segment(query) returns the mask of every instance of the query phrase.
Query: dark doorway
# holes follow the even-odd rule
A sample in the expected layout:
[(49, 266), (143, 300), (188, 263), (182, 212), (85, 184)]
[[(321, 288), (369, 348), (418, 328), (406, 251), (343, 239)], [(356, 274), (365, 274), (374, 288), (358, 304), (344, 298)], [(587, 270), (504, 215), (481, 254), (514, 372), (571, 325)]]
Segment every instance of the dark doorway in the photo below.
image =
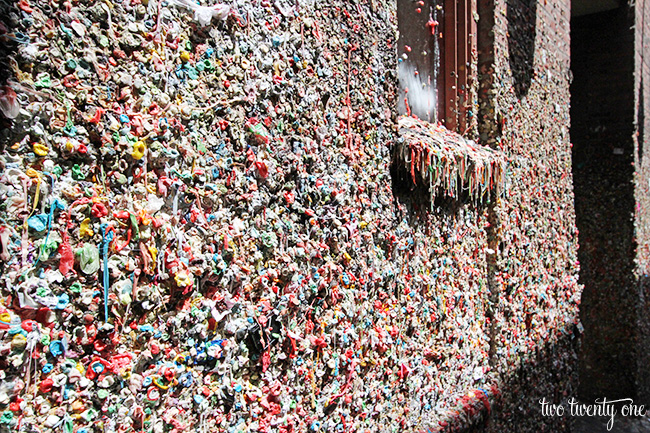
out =
[(571, 68), (573, 76), (571, 87), (571, 132), (576, 221), (579, 232), (580, 281), (584, 286), (580, 310), (580, 316), (584, 329), (580, 358), (580, 397), (587, 401), (604, 398), (635, 398), (637, 389), (635, 383), (637, 367), (635, 323), (638, 298), (634, 274), (634, 155), (634, 10), (625, 3), (614, 0), (574, 0), (572, 4), (571, 33)]

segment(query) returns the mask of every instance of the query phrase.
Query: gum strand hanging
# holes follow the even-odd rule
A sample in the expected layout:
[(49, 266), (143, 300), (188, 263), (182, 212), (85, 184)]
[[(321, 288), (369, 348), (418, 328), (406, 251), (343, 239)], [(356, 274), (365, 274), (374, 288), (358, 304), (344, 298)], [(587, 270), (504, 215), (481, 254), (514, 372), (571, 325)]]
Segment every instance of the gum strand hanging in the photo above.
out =
[(489, 188), (487, 192), (492, 191), (493, 183), (493, 164), (489, 163), (485, 166), (487, 166), (488, 172), (488, 179), (489, 183), (488, 188)]
[(430, 188), (431, 187), (432, 171), (433, 167), (432, 166), (432, 153), (431, 149), (427, 147), (426, 150), (426, 175), (428, 179), (429, 187)]
[(480, 199), (481, 195), (481, 184), (480, 180), (482, 175), (483, 175), (483, 165), (481, 164), (477, 164), (474, 168), (474, 180), (473, 178), (474, 186), (474, 196), (477, 203)]
[(488, 191), (489, 181), (489, 173), (487, 169), (487, 167), (485, 167), (483, 171), (483, 174), (481, 180), (481, 199), (483, 202), (486, 192)]
[(108, 296), (109, 286), (108, 253), (109, 245), (113, 239), (115, 234), (113, 227), (109, 226), (105, 223), (100, 225), (100, 230), (102, 233), (103, 238), (102, 239), (101, 245), (103, 257), (103, 274), (104, 296), (104, 318), (106, 323), (108, 323)]
[(474, 167), (473, 165), (472, 170), (467, 170), (467, 180), (466, 178), (467, 185), (467, 189), (469, 197), (469, 198), (472, 202), (476, 202), (474, 200), (474, 190), (473, 181)]
[(446, 158), (445, 175), (445, 188), (447, 192), (447, 195), (451, 197), (451, 190), (452, 184), (451, 180), (453, 169), (453, 165), (450, 161), (450, 158)]
[(21, 173), (21, 181), (23, 185), (24, 199), (24, 210), (23, 230), (21, 240), (21, 269), (27, 265), (29, 236), (28, 235), (28, 220), (30, 215), (28, 203), (29, 203), (29, 190), (28, 181), (31, 185), (31, 179), (22, 173)]
[(439, 186), (442, 191), (443, 195), (444, 193), (445, 195), (448, 187), (448, 173), (447, 175), (448, 168), (445, 162), (446, 162), (446, 156), (442, 155), (440, 160), (441, 168), (441, 178)]
[(413, 184), (416, 184), (415, 173), (414, 167), (415, 165), (415, 146), (411, 144), (410, 149), (410, 171)]
[(419, 171), (420, 177), (422, 181), (426, 180), (425, 175), (426, 177), (426, 172), (425, 172), (423, 167), (424, 167), (422, 155), (424, 146), (422, 146), (422, 142), (421, 144), (420, 142), (416, 148), (416, 161), (417, 167)]
[(460, 198), (461, 187), (460, 182), (461, 170), (460, 163), (459, 158), (460, 160), (460, 155), (456, 154), (454, 155), (453, 176), (453, 187), (455, 196), (457, 199)]

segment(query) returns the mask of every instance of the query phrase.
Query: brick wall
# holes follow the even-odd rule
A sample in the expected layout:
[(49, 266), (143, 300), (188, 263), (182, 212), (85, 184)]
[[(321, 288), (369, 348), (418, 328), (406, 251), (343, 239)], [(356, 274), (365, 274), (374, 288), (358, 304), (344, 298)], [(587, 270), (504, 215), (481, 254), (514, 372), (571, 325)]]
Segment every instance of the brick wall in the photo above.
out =
[[(491, 288), (496, 304), (492, 331), (494, 356), (493, 365), (504, 381), (504, 387), (512, 396), (503, 400), (503, 411), (496, 413), (488, 428), (497, 431), (560, 431), (565, 427), (563, 419), (544, 419), (540, 416), (539, 401), (542, 397), (558, 402), (575, 392), (577, 381), (575, 342), (573, 324), (580, 292), (577, 283), (577, 239), (573, 201), (569, 129), (570, 37), (569, 33), (570, 1), (512, 1), (495, 1), (493, 31), (482, 29), (494, 40), (487, 50), (489, 63), (482, 70), (490, 75), (482, 80), (486, 88), (484, 95), (493, 94), (492, 100), (484, 101), (483, 125), (479, 124), (483, 139), (502, 149), (510, 157), (510, 186), (505, 198), (495, 205), (493, 217), (499, 227), (493, 232), (499, 252), (493, 259)], [(574, 315), (567, 315), (568, 322), (563, 327), (552, 319), (554, 311), (572, 311)], [(547, 333), (543, 331), (545, 323), (554, 323)], [(491, 55), (495, 61), (489, 65)]]

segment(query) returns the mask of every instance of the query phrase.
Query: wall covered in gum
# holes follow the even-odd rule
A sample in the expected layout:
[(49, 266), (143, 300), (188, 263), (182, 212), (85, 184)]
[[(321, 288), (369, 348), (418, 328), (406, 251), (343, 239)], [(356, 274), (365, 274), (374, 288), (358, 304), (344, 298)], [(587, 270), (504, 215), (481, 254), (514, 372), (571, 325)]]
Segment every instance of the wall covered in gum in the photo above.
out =
[[(490, 205), (426, 206), (390, 170), (396, 142), (396, 14), (393, 2), (240, 1), (233, 5), (195, 4), (184, 0), (104, 2), (24, 0), (3, 8), (1, 36), (5, 41), (0, 108), (3, 114), (0, 197), (2, 298), (0, 306), (0, 428), (78, 431), (265, 431), (450, 431), (467, 425), (489, 413), (494, 402), (509, 410), (511, 403), (499, 396), (521, 371), (539, 372), (539, 382), (525, 385), (540, 392), (571, 388), (572, 378), (551, 378), (529, 361), (567, 336), (576, 317), (578, 291), (567, 124), (568, 62), (556, 58), (557, 43), (549, 29), (537, 33), (550, 52), (535, 54), (535, 65), (543, 65), (526, 90), (526, 72), (507, 67), (505, 4), (497, 4), (495, 34), (494, 93), (499, 94), (484, 121), (495, 121), (491, 138), (507, 159), (506, 189)], [(571, 349), (562, 345), (553, 362), (562, 372), (571, 361)], [(512, 407), (535, 406), (539, 398), (533, 397)]]
[(569, 3), (564, 1), (541, 2), (521, 0), (496, 1), (494, 33), (494, 69), (490, 73), (494, 95), (492, 102), (493, 112), (486, 113), (501, 149), (508, 155), (511, 181), (506, 196), (495, 208), (495, 218), (499, 223), (498, 243), (500, 251), (494, 259), (494, 286), (499, 298), (494, 330), (496, 351), (503, 356), (495, 356), (494, 368), (500, 370), (512, 395), (525, 397), (510, 397), (503, 412), (493, 424), (506, 431), (564, 431), (566, 420), (549, 421), (539, 418), (539, 400), (549, 395), (557, 402), (576, 393), (577, 377), (575, 339), (580, 288), (577, 283), (578, 262), (569, 137), (569, 90), (570, 76)]

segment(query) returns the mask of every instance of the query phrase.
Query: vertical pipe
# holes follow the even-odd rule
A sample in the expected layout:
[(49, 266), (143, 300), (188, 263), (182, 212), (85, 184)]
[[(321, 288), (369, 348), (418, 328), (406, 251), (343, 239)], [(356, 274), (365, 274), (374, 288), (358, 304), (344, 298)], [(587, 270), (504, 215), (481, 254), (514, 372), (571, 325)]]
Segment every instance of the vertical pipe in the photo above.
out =
[(445, 126), (451, 130), (456, 130), (458, 126), (458, 120), (457, 116), (458, 110), (458, 49), (457, 0), (445, 0), (444, 7), (444, 32), (443, 37), (444, 41), (445, 71), (444, 81), (445, 85), (444, 91), (445, 97)]
[(458, 119), (458, 132), (463, 133), (466, 129), (466, 110), (468, 86), (468, 74), (469, 55), (468, 51), (469, 43), (469, 29), (468, 16), (470, 0), (459, 0), (457, 13), (458, 31), (457, 35), (458, 43), (458, 52), (457, 65), (458, 77), (457, 81)]

